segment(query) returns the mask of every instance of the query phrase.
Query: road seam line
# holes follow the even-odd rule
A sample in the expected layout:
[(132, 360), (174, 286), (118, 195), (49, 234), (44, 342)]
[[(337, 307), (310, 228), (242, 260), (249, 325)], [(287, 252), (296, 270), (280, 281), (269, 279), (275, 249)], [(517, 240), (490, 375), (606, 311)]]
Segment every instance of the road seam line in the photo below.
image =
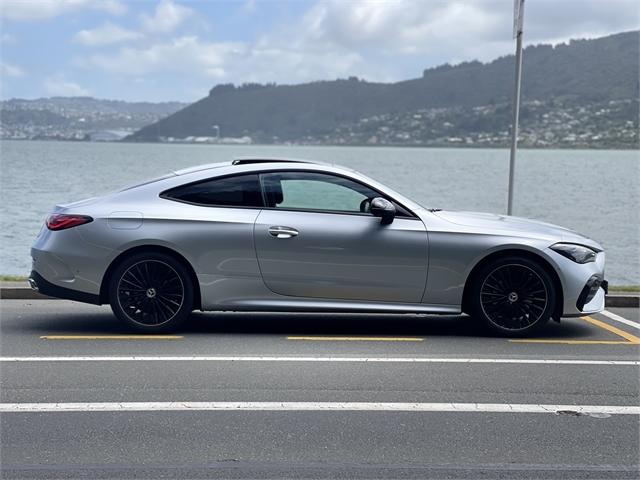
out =
[(77, 412), (123, 412), (178, 411), (349, 411), (419, 412), (442, 412), (501, 413), (547, 413), (559, 414), (564, 412), (572, 414), (640, 415), (640, 406), (561, 405), (527, 404), (458, 403), (407, 403), (393, 402), (389, 403), (369, 402), (98, 402), (90, 403), (0, 403), (0, 412), (7, 413)]
[(48, 335), (40, 336), (39, 339), (50, 340), (170, 340), (183, 339), (183, 336), (171, 335), (146, 335), (141, 335)]
[(418, 363), (467, 364), (520, 364), (543, 365), (594, 365), (617, 366), (640, 366), (640, 360), (550, 359), (500, 358), (412, 357), (321, 357), (299, 356), (147, 356), (142, 355), (138, 356), (8, 356), (0, 357), (0, 362), (14, 363), (41, 362), (142, 362), (165, 361), (179, 361), (234, 362), (314, 362), (377, 363)]
[(421, 342), (425, 339), (417, 337), (352, 337), (342, 336), (344, 337), (336, 336), (286, 336), (287, 340), (321, 341), (355, 341), (396, 342)]

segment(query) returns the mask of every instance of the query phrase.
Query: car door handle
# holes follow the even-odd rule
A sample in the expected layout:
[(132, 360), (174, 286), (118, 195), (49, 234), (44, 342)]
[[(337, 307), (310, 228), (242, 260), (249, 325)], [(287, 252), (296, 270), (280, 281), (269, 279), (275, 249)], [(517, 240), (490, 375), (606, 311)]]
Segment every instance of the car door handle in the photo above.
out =
[(274, 237), (283, 239), (290, 238), (297, 236), (300, 233), (295, 229), (290, 227), (282, 226), (273, 226), (268, 229), (270, 235), (274, 236)]

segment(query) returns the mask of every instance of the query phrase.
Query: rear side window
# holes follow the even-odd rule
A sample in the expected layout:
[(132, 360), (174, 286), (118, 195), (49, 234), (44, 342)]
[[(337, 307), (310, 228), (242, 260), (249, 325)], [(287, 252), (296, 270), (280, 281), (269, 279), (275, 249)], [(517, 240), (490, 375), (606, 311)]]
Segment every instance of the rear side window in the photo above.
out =
[(248, 174), (222, 178), (217, 178), (174, 188), (163, 193), (161, 197), (194, 204), (208, 206), (262, 207), (263, 203), (259, 179), (257, 174)]

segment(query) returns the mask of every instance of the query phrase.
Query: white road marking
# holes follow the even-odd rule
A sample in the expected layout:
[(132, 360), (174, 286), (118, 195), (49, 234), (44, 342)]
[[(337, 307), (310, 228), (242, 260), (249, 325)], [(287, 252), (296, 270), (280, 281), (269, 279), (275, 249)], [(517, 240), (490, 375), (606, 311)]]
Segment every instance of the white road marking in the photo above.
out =
[(624, 324), (640, 330), (640, 323), (635, 322), (624, 318), (614, 313), (610, 312), (606, 310), (602, 310), (601, 314), (613, 320)]
[(541, 404), (444, 403), (388, 403), (366, 402), (113, 402), (109, 403), (0, 403), (0, 412), (9, 413), (24, 412), (28, 413), (49, 412), (138, 412), (161, 411), (369, 411), (400, 412), (462, 412), (485, 413), (551, 413), (625, 415), (640, 415), (640, 406), (557, 405)]
[(0, 357), (0, 362), (143, 362), (164, 361), (168, 362), (191, 361), (220, 362), (329, 362), (374, 363), (436, 363), (449, 364), (453, 363), (470, 364), (522, 364), (545, 365), (597, 365), (620, 366), (640, 366), (640, 360), (596, 360), (574, 359), (536, 359), (514, 358), (446, 358), (404, 357), (322, 357), (300, 356), (18, 356), (14, 357)]

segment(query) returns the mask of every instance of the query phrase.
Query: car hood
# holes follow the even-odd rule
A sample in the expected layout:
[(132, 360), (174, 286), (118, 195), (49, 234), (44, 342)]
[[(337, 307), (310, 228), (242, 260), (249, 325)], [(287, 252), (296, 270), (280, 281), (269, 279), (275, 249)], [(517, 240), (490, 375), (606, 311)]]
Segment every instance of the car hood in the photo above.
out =
[(597, 242), (585, 236), (567, 228), (544, 222), (518, 217), (486, 213), (457, 211), (437, 211), (433, 213), (440, 218), (454, 224), (490, 231), (498, 231), (507, 233), (516, 232), (520, 235), (547, 239), (556, 242), (578, 243), (601, 250), (602, 248)]

